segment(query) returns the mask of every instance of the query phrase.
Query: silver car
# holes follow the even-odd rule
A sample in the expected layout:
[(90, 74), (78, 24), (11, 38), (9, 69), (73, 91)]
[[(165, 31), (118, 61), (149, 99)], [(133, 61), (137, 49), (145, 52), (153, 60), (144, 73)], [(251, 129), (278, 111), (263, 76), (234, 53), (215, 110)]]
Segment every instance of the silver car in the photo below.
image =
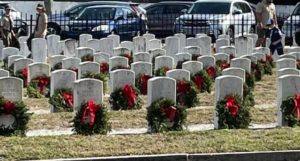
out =
[(296, 6), (293, 12), (292, 13), (284, 23), (282, 29), (282, 30), (285, 35), (286, 40), (286, 44), (292, 45), (293, 43), (293, 38), (296, 31), (300, 30), (300, 1)]

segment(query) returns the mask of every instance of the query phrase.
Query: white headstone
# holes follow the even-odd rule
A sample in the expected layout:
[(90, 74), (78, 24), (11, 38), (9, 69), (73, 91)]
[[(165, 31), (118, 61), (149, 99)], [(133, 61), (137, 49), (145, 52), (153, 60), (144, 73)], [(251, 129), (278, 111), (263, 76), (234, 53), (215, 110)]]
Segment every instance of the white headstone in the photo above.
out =
[(251, 55), (256, 57), (258, 61), (259, 60), (266, 61), (266, 55), (262, 53), (252, 53)]
[(77, 41), (73, 39), (69, 39), (65, 40), (65, 46), (66, 48), (64, 54), (66, 57), (74, 57), (76, 53), (76, 50), (78, 47)]
[(190, 72), (186, 70), (182, 69), (172, 69), (174, 70), (170, 70), (166, 72), (166, 76), (172, 78), (176, 80), (185, 80), (190, 81)]
[[(215, 107), (217, 104), (217, 102), (223, 99), (228, 95), (237, 95), (242, 97), (243, 95), (243, 82), (242, 78), (235, 76), (227, 75), (225, 76), (221, 76), (216, 78), (215, 83)], [(218, 121), (218, 114), (216, 110), (214, 110), (214, 125), (215, 129), (217, 129), (219, 128)]]
[(58, 45), (59, 40), (60, 42), (60, 36), (58, 35), (48, 35), (47, 38), (48, 56), (56, 55), (57, 54), (56, 52)]
[(150, 50), (157, 49), (161, 49), (162, 48), (162, 44), (161, 40), (157, 39), (151, 39), (153, 40), (149, 40), (148, 45), (148, 52)]
[(135, 62), (131, 64), (131, 70), (134, 71), (136, 79), (140, 74), (145, 74), (151, 76), (152, 76), (152, 64), (147, 62)]
[(246, 37), (241, 36), (236, 38), (235, 39), (236, 55), (236, 57), (239, 57), (244, 55), (248, 55), (248, 38)]
[(216, 42), (215, 46), (216, 52), (220, 52), (220, 47), (226, 46), (230, 46), (230, 40), (226, 38), (221, 38), (223, 39), (217, 39)]
[(112, 57), (114, 47), (114, 43), (113, 39), (109, 38), (104, 38), (100, 39), (100, 52), (102, 52), (109, 53)]
[(202, 56), (198, 57), (197, 61), (201, 62), (203, 64), (203, 68), (207, 68), (211, 66), (215, 66), (216, 62), (215, 57), (211, 56), (209, 56), (205, 55), (207, 56)]
[(0, 79), (0, 96), (2, 96), (6, 99), (10, 100), (11, 101), (22, 101), (23, 91), (22, 93), (23, 87), (23, 80), (19, 79), (20, 78), (10, 77), (3, 77), (1, 78)]
[(94, 49), (95, 52), (99, 52), (100, 50), (100, 40), (96, 39), (91, 39), (89, 40), (88, 40), (86, 48), (87, 47), (93, 49)]
[(221, 53), (225, 53), (229, 55), (230, 57), (230, 55), (235, 56), (236, 56), (236, 48), (233, 46), (223, 46), (219, 48), (220, 52)]
[(183, 50), (186, 45), (186, 35), (182, 33), (177, 33), (179, 34), (175, 34), (174, 36), (179, 38), (180, 44), (179, 48), (179, 52), (183, 52), (185, 50)]
[(109, 71), (110, 71), (116, 67), (120, 66), (124, 67), (128, 67), (129, 66), (128, 63), (128, 58), (127, 58), (120, 56), (113, 56), (115, 57), (111, 57), (109, 60)]
[(119, 56), (125, 54), (126, 54), (129, 55), (127, 54), (131, 55), (131, 51), (129, 49), (122, 47), (117, 47), (113, 49), (113, 55), (111, 56)]
[(246, 76), (245, 70), (241, 68), (231, 67), (229, 68), (227, 68), (222, 71), (222, 75), (230, 75), (239, 77), (244, 80), (242, 81), (245, 82)]
[(88, 55), (89, 55), (93, 56), (95, 52), (94, 49), (86, 47), (79, 47), (78, 49), (77, 47), (76, 53), (76, 57), (80, 58), (80, 59), (85, 56)]
[(9, 71), (2, 69), (0, 69), (0, 77), (9, 77)]
[(184, 53), (179, 53), (175, 55), (175, 59), (176, 63), (180, 62), (181, 60), (181, 62), (185, 61), (189, 61), (192, 60), (192, 55), (188, 53), (186, 53), (182, 52)]
[(138, 61), (147, 62), (151, 62), (151, 57), (149, 53), (145, 52), (137, 52), (139, 53), (135, 53), (133, 56), (133, 62), (140, 62)]
[(61, 70), (57, 70), (52, 72), (51, 74), (50, 89), (50, 96), (52, 96), (54, 94), (55, 90), (62, 88), (73, 89), (73, 84), (76, 79), (76, 73), (74, 71), (62, 69)]
[(182, 69), (184, 69), (190, 72), (190, 76), (191, 74), (192, 76), (196, 74), (198, 72), (202, 70), (203, 70), (203, 64), (201, 62), (197, 61), (186, 61), (188, 62), (184, 62), (182, 65)]
[(92, 35), (88, 34), (80, 34), (79, 39), (79, 47), (87, 47), (88, 45), (88, 40), (92, 39)]
[(146, 51), (150, 50), (149, 49), (149, 41), (156, 38), (155, 37), (155, 36), (156, 35), (147, 33), (142, 36), (145, 38), (146, 38)]
[(123, 47), (129, 49), (131, 51), (133, 51), (134, 46), (133, 42), (129, 41), (123, 41), (122, 43), (121, 41), (120, 47)]
[(32, 48), (31, 52), (32, 56), (34, 62), (45, 63), (46, 63), (47, 59), (47, 43), (45, 39), (41, 38), (34, 38), (34, 40), (33, 38), (31, 42), (32, 44)]
[(175, 68), (174, 67), (174, 58), (169, 56), (159, 56), (155, 58), (155, 70), (156, 70), (163, 67), (167, 67), (171, 69)]
[(295, 56), (297, 60), (300, 60), (300, 52), (291, 52), (287, 54)]
[(68, 69), (72, 68), (77, 69), (79, 68), (79, 63), (82, 61), (78, 58), (74, 57), (69, 57), (71, 58), (66, 58), (62, 60), (62, 68), (64, 69)]
[(113, 48), (119, 47), (120, 41), (120, 36), (119, 35), (111, 34), (112, 35), (108, 35), (107, 38), (109, 38), (113, 40)]
[(279, 58), (279, 59), (288, 58), (294, 59), (297, 60), (297, 57), (293, 55), (285, 54), (284, 55), (280, 55)]
[(85, 73), (88, 72), (96, 73), (100, 73), (100, 67), (99, 63), (93, 62), (83, 62), (79, 64), (78, 74), (78, 78), (82, 78)]
[(175, 57), (175, 56), (179, 51), (180, 41), (178, 37), (171, 36), (173, 37), (167, 37), (166, 40), (166, 55), (170, 56)]
[(201, 56), (201, 48), (197, 46), (187, 46), (184, 48), (184, 52), (186, 52), (192, 55), (192, 57), (196, 58), (200, 56)]
[(8, 59), (8, 66), (10, 69), (11, 65), (13, 67), (14, 62), (16, 59), (25, 58), (23, 56), (19, 55), (11, 55), (13, 56), (9, 56)]
[(117, 69), (119, 70), (112, 71), (110, 74), (110, 82), (111, 92), (114, 92), (116, 89), (121, 88), (127, 84), (129, 84), (133, 86), (135, 85), (135, 73), (133, 71), (125, 69)]
[(200, 47), (202, 51), (202, 55), (211, 55), (211, 45), (212, 47), (211, 42), (211, 37), (207, 36), (201, 36), (200, 38), (199, 36), (200, 42)]
[(236, 67), (244, 69), (246, 72), (251, 73), (251, 60), (246, 58), (234, 58), (236, 59), (232, 59), (230, 65), (230, 67)]
[(287, 58), (283, 58), (279, 60), (276, 62), (276, 67), (277, 71), (283, 68), (296, 68), (296, 61), (295, 59)]
[(225, 61), (228, 63), (229, 61), (229, 55), (224, 53), (217, 53), (213, 55), (215, 57), (216, 63), (218, 60)]
[(51, 69), (55, 67), (57, 65), (58, 65), (59, 62), (62, 66), (62, 60), (66, 58), (65, 56), (61, 55), (53, 55), (55, 56), (51, 56), (50, 59), (50, 65)]
[(20, 59), (16, 59), (14, 62), (14, 74), (16, 74), (16, 72), (22, 70), (27, 67), (30, 66), (28, 65), (33, 63), (33, 60), (31, 59), (26, 58), (22, 58)]
[(133, 53), (142, 52), (146, 52), (146, 38), (145, 38), (141, 36), (138, 36), (133, 38), (133, 42), (134, 46)]
[(158, 56), (162, 56), (166, 55), (166, 50), (162, 49), (152, 49), (154, 50), (150, 50), (149, 52), (152, 58), (154, 58)]
[(151, 104), (153, 102), (161, 98), (165, 98), (173, 100), (176, 104), (176, 80), (172, 78), (164, 77), (156, 77), (148, 80), (148, 90), (147, 88), (148, 94), (147, 92), (148, 99), (147, 104), (148, 108)]
[(94, 62), (96, 62), (100, 64), (104, 62), (108, 63), (109, 61), (110, 55), (107, 53), (101, 52), (99, 53), (95, 53), (94, 56)]
[(41, 75), (50, 76), (50, 66), (48, 64), (42, 63), (33, 63), (28, 65), (28, 82), (30, 82), (30, 81), (38, 76), (43, 76)]
[(200, 47), (200, 39), (198, 38), (190, 37), (186, 39), (186, 46), (196, 46)]
[(17, 48), (11, 47), (7, 47), (2, 49), (2, 54), (4, 55), (1, 56), (2, 60), (3, 60), (9, 57), (10, 56), (15, 55), (19, 55), (19, 50)]
[(294, 68), (283, 68), (277, 71), (277, 77), (280, 77), (284, 75), (300, 75), (300, 71), (298, 69)]

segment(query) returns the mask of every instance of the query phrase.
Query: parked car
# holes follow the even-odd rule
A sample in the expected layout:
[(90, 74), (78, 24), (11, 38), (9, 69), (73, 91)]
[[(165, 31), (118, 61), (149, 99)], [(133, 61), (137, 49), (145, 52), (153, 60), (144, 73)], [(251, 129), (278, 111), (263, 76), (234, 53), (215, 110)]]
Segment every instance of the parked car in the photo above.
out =
[(183, 1), (167, 1), (165, 2), (161, 2), (145, 7), (145, 8), (147, 12), (147, 24), (149, 32), (155, 34), (155, 35), (164, 37), (173, 34), (173, 28), (176, 18), (183, 14), (192, 6), (193, 2)]
[(146, 10), (145, 10), (141, 7), (140, 7), (138, 3), (127, 2), (109, 1), (97, 1), (93, 2), (87, 2), (76, 5), (66, 10), (65, 12), (57, 13), (54, 14), (49, 17), (48, 30), (48, 34), (60, 34), (63, 29), (63, 25), (61, 25), (67, 22), (67, 21), (74, 20), (85, 8), (95, 6), (105, 5), (124, 6), (130, 7), (136, 14), (144, 20), (146, 19)]
[(189, 11), (185, 14), (177, 18), (174, 27), (175, 33), (181, 32), (192, 36), (198, 33), (205, 33), (212, 36), (213, 40), (222, 34), (228, 34), (233, 42), (234, 37), (243, 33), (254, 32), (255, 30), (255, 15), (247, 1), (241, 0), (197, 0), (193, 5)]
[[(12, 8), (11, 13), (12, 17), (14, 21), (14, 27), (13, 29), (15, 33), (19, 33), (19, 36), (24, 36), (28, 34), (28, 26), (25, 20), (22, 19), (22, 17), (21, 13), (16, 10), (15, 8), (11, 7)], [(0, 19), (3, 17), (1, 16), (5, 14), (5, 6), (9, 4), (8, 2), (0, 2)], [(1, 33), (0, 35), (1, 37)]]
[(83, 33), (88, 33), (92, 34), (94, 38), (101, 38), (107, 36), (113, 32), (120, 35), (122, 39), (128, 39), (134, 36), (139, 32), (144, 33), (146, 29), (145, 25), (145, 21), (134, 12), (131, 8), (126, 6), (106, 5), (99, 5), (95, 6), (87, 7), (75, 18), (73, 20), (65, 21), (66, 24), (59, 26), (62, 29), (61, 34), (63, 38), (73, 38), (78, 39), (79, 35)]
[(285, 35), (286, 44), (291, 45), (293, 44), (293, 38), (296, 31), (300, 30), (300, 1), (296, 6), (294, 10), (290, 16), (287, 19), (284, 23), (282, 29), (282, 30)]

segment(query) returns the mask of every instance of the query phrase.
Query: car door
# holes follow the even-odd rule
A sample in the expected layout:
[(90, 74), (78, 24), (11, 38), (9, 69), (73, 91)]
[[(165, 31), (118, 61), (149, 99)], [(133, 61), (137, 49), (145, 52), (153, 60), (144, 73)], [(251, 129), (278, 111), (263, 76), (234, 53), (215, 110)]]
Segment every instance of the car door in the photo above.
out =
[(182, 10), (187, 9), (189, 9), (189, 6), (185, 4), (173, 4), (171, 5), (167, 5), (165, 8), (164, 15), (163, 13), (164, 24), (160, 27), (162, 27), (162, 30), (167, 31), (173, 31), (173, 29), (176, 18), (183, 14)]
[(120, 12), (122, 18), (117, 18), (116, 23), (116, 29), (119, 35), (120, 34), (129, 34), (131, 33), (139, 30), (141, 24), (140, 23), (140, 19), (136, 14), (135, 12), (128, 8), (120, 8), (121, 14)]
[(163, 18), (164, 6), (162, 5), (154, 5), (156, 6), (152, 6), (148, 8), (147, 9), (147, 21), (148, 21), (147, 23), (149, 31), (152, 32), (160, 29), (160, 27), (163, 23)]
[(234, 35), (237, 36), (239, 34), (241, 34), (243, 29), (242, 30), (243, 24), (243, 13), (242, 9), (241, 4), (240, 2), (236, 2), (234, 3), (233, 3), (231, 11), (232, 17), (230, 21), (232, 22), (230, 22), (234, 27)]
[(245, 32), (249, 33), (252, 26), (253, 25), (255, 24), (255, 17), (250, 7), (247, 3), (241, 2), (242, 12), (243, 10), (244, 22), (245, 26), (244, 27), (244, 32)]

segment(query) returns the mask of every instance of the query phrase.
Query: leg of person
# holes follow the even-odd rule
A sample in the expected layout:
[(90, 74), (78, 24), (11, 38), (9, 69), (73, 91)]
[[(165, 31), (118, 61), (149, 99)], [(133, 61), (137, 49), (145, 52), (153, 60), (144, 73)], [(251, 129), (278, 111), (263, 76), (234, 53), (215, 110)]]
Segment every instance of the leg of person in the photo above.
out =
[(260, 47), (261, 46), (265, 47), (265, 46), (266, 42), (265, 44), (266, 39), (265, 38), (266, 34), (266, 30), (264, 29), (259, 29), (258, 27), (257, 31), (258, 39), (256, 43), (256, 47)]
[(283, 48), (281, 47), (276, 49), (278, 54), (279, 55), (283, 55), (284, 53)]
[(270, 44), (270, 48), (269, 46), (271, 54), (273, 55), (276, 49), (275, 46), (271, 45)]

